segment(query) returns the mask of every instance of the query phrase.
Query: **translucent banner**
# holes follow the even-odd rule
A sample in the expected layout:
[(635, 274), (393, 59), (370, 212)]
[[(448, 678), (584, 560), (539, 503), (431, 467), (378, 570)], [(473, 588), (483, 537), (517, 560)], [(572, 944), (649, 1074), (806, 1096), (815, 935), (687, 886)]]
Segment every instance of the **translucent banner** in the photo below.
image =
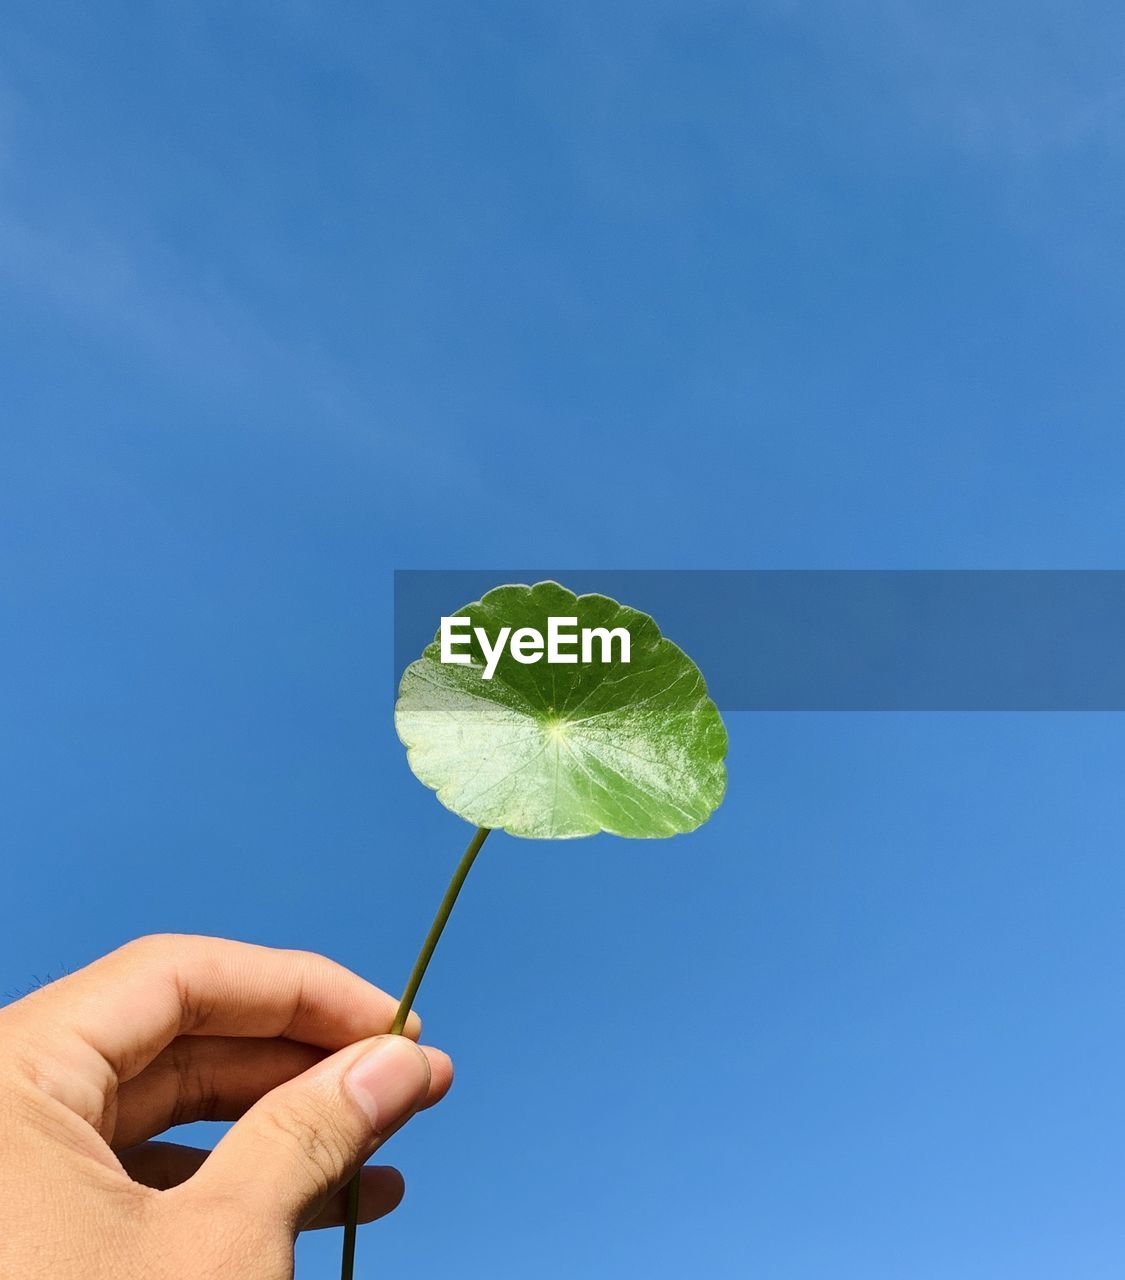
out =
[(725, 710), (1125, 711), (1125, 571), (771, 571), (496, 569), (492, 570), (403, 570), (395, 573), (395, 680), (437, 632), (440, 621), (499, 584), (554, 579), (578, 593), (602, 593), (653, 615), (665, 635), (685, 649), (705, 673), (713, 698)]

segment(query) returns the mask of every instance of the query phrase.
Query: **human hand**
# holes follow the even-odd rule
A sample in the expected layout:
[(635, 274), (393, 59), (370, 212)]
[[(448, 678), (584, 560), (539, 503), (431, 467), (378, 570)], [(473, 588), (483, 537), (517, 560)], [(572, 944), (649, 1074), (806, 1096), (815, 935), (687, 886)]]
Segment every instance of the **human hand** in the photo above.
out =
[[(415, 1044), (421, 1024), (412, 1014), (404, 1037), (386, 1035), (397, 1005), (391, 997), (324, 957), (209, 938), (169, 935), (140, 939), (0, 1011), (0, 1279), (13, 1280), (288, 1280), (293, 1274), (293, 1238), (303, 1229), (343, 1223), (345, 1182), (383, 1142), (415, 1112), (440, 1100), (452, 1081), (452, 1066), (445, 1053)], [(375, 1167), (363, 1170), (360, 1221), (370, 1221), (394, 1209), (403, 1192), (397, 1171)], [(171, 1126), (201, 1119), (238, 1120), (211, 1152), (147, 1140)]]

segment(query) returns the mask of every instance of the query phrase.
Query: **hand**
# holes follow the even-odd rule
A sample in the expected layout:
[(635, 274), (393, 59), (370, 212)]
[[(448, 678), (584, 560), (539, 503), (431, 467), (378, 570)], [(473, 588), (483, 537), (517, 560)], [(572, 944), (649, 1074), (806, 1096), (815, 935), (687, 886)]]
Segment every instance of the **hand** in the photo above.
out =
[[(440, 1100), (452, 1081), (451, 1061), (438, 1050), (417, 1047), (420, 1021), (412, 1014), (404, 1037), (387, 1036), (397, 1005), (391, 997), (324, 957), (200, 937), (162, 936), (140, 939), (0, 1011), (0, 1278), (16, 1280), (290, 1280), (296, 1232), (343, 1222), (346, 1180), (411, 1114)], [(363, 1170), (360, 1221), (371, 1221), (396, 1207), (404, 1186), (396, 1170), (376, 1167)], [(201, 1119), (238, 1120), (211, 1153), (147, 1140), (173, 1125)]]

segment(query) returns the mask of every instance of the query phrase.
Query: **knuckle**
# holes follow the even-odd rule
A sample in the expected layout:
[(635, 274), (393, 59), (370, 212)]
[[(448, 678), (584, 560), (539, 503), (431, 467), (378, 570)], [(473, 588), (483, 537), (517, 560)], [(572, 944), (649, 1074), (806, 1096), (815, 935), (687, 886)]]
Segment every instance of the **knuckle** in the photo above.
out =
[(148, 971), (170, 986), (180, 1007), (180, 1032), (192, 1031), (204, 1023), (213, 1012), (213, 1001), (206, 996), (212, 985), (208, 979), (210, 971), (219, 965), (218, 945), (216, 940), (189, 934), (155, 933), (139, 937), (127, 943), (114, 954), (133, 967)]
[(267, 1124), (275, 1139), (297, 1155), (314, 1196), (326, 1196), (336, 1187), (346, 1164), (347, 1145), (336, 1120), (325, 1108), (306, 1103), (299, 1109), (294, 1105), (284, 1105), (272, 1108), (266, 1114)]
[(171, 1124), (221, 1119), (222, 1100), (214, 1064), (201, 1058), (194, 1043), (187, 1039), (177, 1039), (169, 1048), (169, 1068), (176, 1082), (176, 1103)]
[(142, 963), (159, 963), (181, 951), (191, 940), (190, 935), (179, 935), (172, 933), (153, 933), (140, 936), (127, 942), (116, 951), (118, 956), (135, 960)]
[(322, 954), (308, 949), (290, 949), (285, 950), (285, 955), (295, 962), (303, 966), (317, 966), (334, 963)]
[(125, 944), (120, 950), (139, 952), (145, 954), (160, 953), (169, 949), (177, 939), (177, 934), (157, 932), (138, 936)]

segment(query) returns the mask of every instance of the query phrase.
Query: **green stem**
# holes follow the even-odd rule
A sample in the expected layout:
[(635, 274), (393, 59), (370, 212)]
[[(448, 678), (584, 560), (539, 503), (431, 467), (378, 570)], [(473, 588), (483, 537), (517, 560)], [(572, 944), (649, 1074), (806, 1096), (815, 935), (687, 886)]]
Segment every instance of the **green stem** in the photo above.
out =
[[(392, 1024), (389, 1034), (402, 1034), (414, 1001), (430, 961), (462, 887), (476, 857), (491, 829), (482, 827), (476, 831), (454, 873), (415, 963)], [(341, 1272), (341, 1280), (353, 1280), (360, 1187), (360, 1175), (358, 1171), (348, 1185), (348, 1190)]]

